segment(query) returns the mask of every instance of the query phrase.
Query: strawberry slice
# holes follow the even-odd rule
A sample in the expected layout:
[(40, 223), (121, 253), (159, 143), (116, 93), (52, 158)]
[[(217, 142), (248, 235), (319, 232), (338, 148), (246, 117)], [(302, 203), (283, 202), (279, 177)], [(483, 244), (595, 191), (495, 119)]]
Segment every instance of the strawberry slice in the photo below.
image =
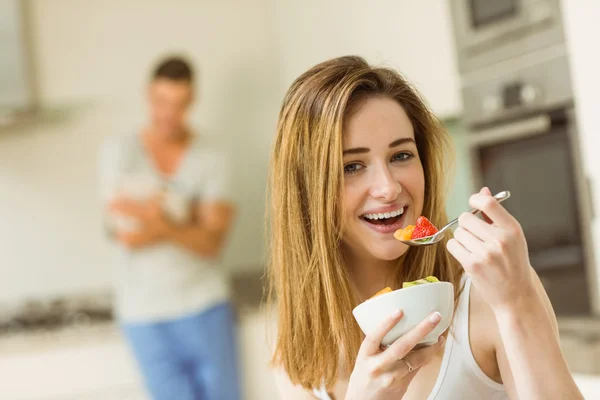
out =
[(425, 216), (420, 216), (417, 220), (411, 239), (417, 239), (432, 235), (438, 232), (438, 230)]

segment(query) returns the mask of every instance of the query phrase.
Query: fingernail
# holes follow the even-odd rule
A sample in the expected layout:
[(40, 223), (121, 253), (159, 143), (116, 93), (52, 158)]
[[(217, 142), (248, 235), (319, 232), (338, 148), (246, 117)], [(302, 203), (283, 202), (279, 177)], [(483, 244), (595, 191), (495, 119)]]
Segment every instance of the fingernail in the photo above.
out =
[(429, 321), (434, 324), (437, 324), (441, 319), (441, 315), (440, 313), (436, 311), (429, 317)]
[(400, 309), (397, 310), (393, 312), (392, 317), (396, 319), (396, 318), (400, 318), (402, 315), (403, 311)]
[(438, 341), (440, 345), (443, 345), (445, 341), (445, 337), (444, 336), (440, 336)]

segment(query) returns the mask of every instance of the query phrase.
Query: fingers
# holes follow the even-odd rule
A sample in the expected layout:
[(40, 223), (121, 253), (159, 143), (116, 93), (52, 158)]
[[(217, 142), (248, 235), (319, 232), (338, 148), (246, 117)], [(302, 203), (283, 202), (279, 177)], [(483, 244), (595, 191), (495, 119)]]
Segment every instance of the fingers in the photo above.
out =
[(118, 213), (127, 215), (135, 218), (139, 220), (148, 220), (161, 213), (159, 204), (151, 200), (147, 202), (140, 202), (124, 198), (118, 198), (109, 204), (109, 211), (113, 213)]
[(377, 377), (381, 378), (384, 387), (389, 388), (399, 385), (407, 387), (418, 372), (420, 368), (429, 362), (441, 349), (445, 342), (445, 338), (441, 335), (437, 343), (411, 352), (402, 359), (395, 359), (391, 361), (384, 361), (383, 356), (389, 349), (380, 355), (381, 359), (377, 360), (375, 364), (379, 365)]
[(378, 328), (366, 336), (363, 342), (359, 351), (359, 356), (362, 352), (363, 355), (373, 355), (379, 353), (381, 344), (386, 334), (400, 321), (403, 316), (402, 310), (397, 310), (397, 311), (385, 319)]
[(438, 312), (434, 312), (407, 333), (397, 340), (381, 354), (382, 362), (384, 364), (393, 364), (396, 360), (404, 358), (412, 349), (430, 333), (434, 330), (441, 320), (441, 314)]
[(109, 203), (110, 208), (111, 207), (115, 207), (128, 206), (135, 203), (131, 200), (125, 197), (118, 196), (118, 197), (113, 198)]
[(463, 266), (470, 260), (471, 254), (457, 239), (453, 238), (448, 241), (446, 246), (451, 255)]
[(482, 241), (492, 241), (495, 237), (497, 227), (492, 226), (488, 223), (485, 222), (476, 216), (469, 212), (463, 212), (459, 217), (459, 228), (455, 229), (454, 236), (456, 237), (458, 231), (462, 228), (470, 233)]
[(135, 202), (127, 199), (121, 198), (117, 198), (109, 204), (110, 211), (115, 212), (127, 214), (131, 216), (141, 216), (142, 212), (141, 207)]
[(140, 235), (134, 233), (126, 232), (118, 232), (116, 236), (118, 240), (126, 246), (130, 248), (135, 248), (139, 246), (142, 242), (142, 239)]
[(416, 369), (406, 374), (404, 369), (402, 372), (394, 371), (381, 375), (379, 379), (380, 379), (383, 388), (390, 389), (397, 389), (393, 391), (398, 394), (398, 388), (403, 394), (408, 387), (410, 383), (418, 373), (419, 369)]
[[(489, 188), (487, 187), (483, 187), (480, 191), (479, 193), (484, 195), (488, 195), (492, 196), (492, 194)], [(492, 220), (483, 212), (481, 212), (481, 216), (483, 220), (484, 221), (489, 224), (492, 224)]]
[(455, 230), (454, 234), (454, 238), (467, 250), (471, 253), (477, 253), (481, 251), (481, 249), (484, 245), (484, 243), (470, 232), (463, 228), (460, 227)]
[(469, 205), (473, 208), (481, 211), (490, 221), (499, 226), (505, 227), (513, 225), (514, 219), (502, 205), (495, 199), (491, 195), (480, 192), (471, 196), (469, 200)]
[[(437, 343), (433, 344), (434, 345), (424, 347), (418, 350), (411, 352), (402, 359), (398, 361), (401, 369), (405, 369), (407, 374), (413, 372), (408, 369), (409, 364), (415, 371), (424, 365), (440, 351), (443, 346), (445, 342), (445, 338), (441, 335)], [(403, 361), (404, 360), (408, 361), (408, 364)]]

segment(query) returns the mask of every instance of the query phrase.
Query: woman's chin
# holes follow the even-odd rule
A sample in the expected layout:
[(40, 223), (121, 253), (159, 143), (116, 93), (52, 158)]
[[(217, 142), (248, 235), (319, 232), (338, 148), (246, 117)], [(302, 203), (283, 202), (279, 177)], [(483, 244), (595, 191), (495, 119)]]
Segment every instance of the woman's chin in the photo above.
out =
[(389, 261), (395, 260), (399, 258), (407, 252), (408, 246), (402, 243), (398, 243), (393, 246), (386, 246), (385, 248), (381, 248), (373, 249), (372, 254), (375, 258), (382, 260)]

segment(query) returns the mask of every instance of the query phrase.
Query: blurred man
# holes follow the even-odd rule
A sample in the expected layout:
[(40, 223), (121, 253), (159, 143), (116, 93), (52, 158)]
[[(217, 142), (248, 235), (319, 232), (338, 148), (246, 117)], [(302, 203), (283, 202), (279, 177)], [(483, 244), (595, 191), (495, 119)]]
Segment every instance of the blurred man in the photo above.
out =
[(235, 400), (240, 399), (234, 318), (224, 277), (217, 260), (232, 223), (234, 207), (228, 202), (226, 165), (224, 155), (209, 144), (206, 137), (192, 134), (186, 123), (186, 114), (192, 103), (194, 79), (192, 67), (182, 58), (169, 58), (160, 63), (155, 70), (149, 83), (147, 95), (150, 114), (149, 124), (134, 134), (111, 138), (105, 145), (101, 154), (100, 171), (103, 198), (110, 231), (118, 244), (116, 306), (117, 316), (142, 371), (148, 389), (155, 400), (178, 399)]

